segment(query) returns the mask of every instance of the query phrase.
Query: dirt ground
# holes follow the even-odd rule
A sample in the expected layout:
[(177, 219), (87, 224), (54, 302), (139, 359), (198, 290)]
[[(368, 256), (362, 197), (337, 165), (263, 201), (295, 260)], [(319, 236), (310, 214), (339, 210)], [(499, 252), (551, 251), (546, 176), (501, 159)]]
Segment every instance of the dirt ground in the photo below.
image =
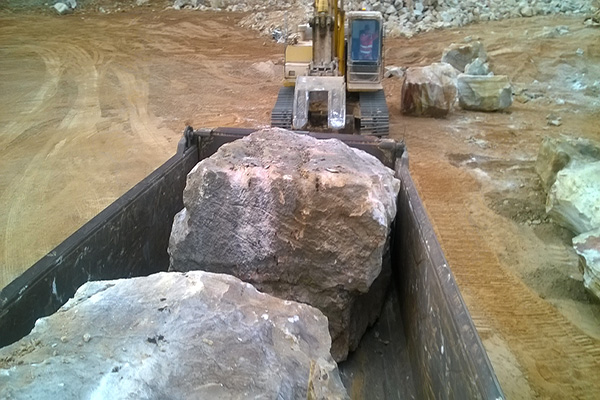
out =
[[(515, 102), (508, 113), (481, 113), (456, 110), (446, 119), (408, 118), (399, 114), (401, 79), (389, 78), (385, 82), (392, 119), (392, 138), (406, 140), (412, 172), (444, 250), (502, 386), (509, 399), (599, 398), (600, 394), (600, 305), (592, 301), (583, 288), (576, 255), (570, 246), (571, 235), (545, 218), (543, 193), (533, 167), (542, 136), (564, 134), (600, 139), (600, 29), (583, 26), (581, 16), (521, 19), (482, 24), (387, 41), (386, 64), (415, 67), (440, 60), (443, 48), (468, 36), (484, 41), (495, 74), (507, 74), (515, 86)], [(280, 85), (282, 47), (235, 24), (243, 16), (157, 9), (149, 7), (115, 14), (81, 13), (65, 16), (0, 13), (0, 249), (0, 287), (4, 286), (172, 155), (184, 127), (266, 126)], [(548, 126), (547, 115), (553, 113), (562, 118), (562, 126)]]

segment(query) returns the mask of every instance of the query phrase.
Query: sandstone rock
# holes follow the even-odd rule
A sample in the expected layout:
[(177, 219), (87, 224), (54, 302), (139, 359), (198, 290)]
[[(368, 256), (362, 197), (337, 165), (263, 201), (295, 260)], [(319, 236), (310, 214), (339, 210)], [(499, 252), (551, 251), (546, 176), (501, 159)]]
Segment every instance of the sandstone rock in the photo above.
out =
[(544, 189), (547, 193), (556, 180), (556, 174), (572, 162), (580, 164), (600, 161), (600, 142), (582, 138), (575, 138), (563, 135), (557, 138), (544, 137), (539, 150), (535, 166), (535, 170), (540, 177)]
[[(175, 217), (168, 251), (171, 259), (170, 270), (183, 271), (198, 269), (231, 274), (255, 285), (258, 289), (282, 298), (303, 302), (318, 308), (329, 318), (333, 357), (337, 360), (344, 359), (349, 351), (355, 348), (368, 325), (374, 322), (379, 312), (385, 291), (386, 277), (380, 275), (390, 227), (395, 215), (399, 181), (393, 177), (393, 172), (371, 156), (335, 140), (322, 141), (280, 129), (266, 129), (254, 133), (248, 137), (221, 147), (215, 155), (202, 161), (190, 172), (184, 194), (184, 209)], [(382, 285), (378, 290), (370, 290), (374, 285)], [(356, 313), (360, 308), (368, 311)], [(378, 276), (384, 283), (377, 283)]]
[(507, 76), (483, 76), (460, 74), (457, 79), (457, 84), (459, 103), (462, 109), (484, 111), (499, 111), (508, 108), (512, 103), (512, 87)]
[(490, 71), (489, 64), (479, 58), (477, 58), (470, 63), (465, 66), (465, 74), (472, 75), (489, 75)]
[(555, 181), (548, 194), (546, 205), (546, 211), (558, 224), (567, 228), (576, 234), (580, 234), (591, 230), (600, 227), (600, 161), (589, 163), (570, 162), (568, 166), (557, 173)]
[(580, 255), (584, 262), (584, 285), (589, 292), (593, 294), (596, 298), (600, 299), (600, 228), (584, 233), (573, 238), (573, 246), (576, 252)]
[(404, 114), (420, 116), (443, 117), (447, 115), (452, 108), (456, 97), (456, 71), (451, 65), (444, 63), (436, 63), (426, 67), (413, 67), (407, 69), (405, 80), (402, 87), (402, 100), (401, 109)]
[(448, 48), (444, 50), (441, 61), (450, 64), (460, 72), (464, 72), (467, 65), (477, 59), (479, 59), (484, 62), (487, 60), (487, 54), (481, 42), (476, 41), (468, 43), (451, 44)]
[[(327, 320), (320, 311), (307, 305), (281, 300), (259, 292), (252, 286), (233, 277), (196, 271), (185, 274), (164, 272), (147, 277), (109, 281), (90, 282), (81, 287), (73, 298), (54, 315), (38, 320), (31, 334), (13, 345), (0, 349), (0, 397), (14, 399), (218, 399), (261, 398), (276, 399), (343, 399), (347, 398), (335, 364), (329, 353), (330, 340), (327, 328)], [(314, 397), (306, 396), (309, 389)]]

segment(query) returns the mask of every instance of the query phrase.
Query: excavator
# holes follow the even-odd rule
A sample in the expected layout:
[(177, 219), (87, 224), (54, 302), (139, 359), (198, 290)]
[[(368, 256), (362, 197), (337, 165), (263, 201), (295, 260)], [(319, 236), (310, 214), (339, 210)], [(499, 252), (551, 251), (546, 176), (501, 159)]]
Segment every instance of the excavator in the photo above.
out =
[(389, 115), (382, 84), (384, 59), (383, 36), (383, 15), (379, 12), (366, 10), (345, 12), (342, 0), (314, 0), (314, 13), (308, 25), (300, 25), (294, 42), (286, 45), (283, 85), (280, 89), (276, 103), (271, 114), (271, 126), (288, 129), (321, 132), (385, 136), (389, 134)]

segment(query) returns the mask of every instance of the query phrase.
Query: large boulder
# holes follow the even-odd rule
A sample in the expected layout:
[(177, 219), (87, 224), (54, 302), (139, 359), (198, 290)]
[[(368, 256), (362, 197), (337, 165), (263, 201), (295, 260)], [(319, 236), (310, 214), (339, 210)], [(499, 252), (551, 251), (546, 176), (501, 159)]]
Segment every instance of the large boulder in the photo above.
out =
[(477, 59), (479, 59), (484, 62), (487, 61), (487, 54), (482, 43), (478, 41), (467, 43), (453, 43), (443, 51), (441, 62), (450, 64), (460, 72), (465, 72), (465, 67)]
[(539, 150), (535, 166), (536, 171), (540, 177), (544, 190), (548, 192), (556, 180), (556, 174), (572, 162), (581, 164), (591, 162), (600, 161), (600, 142), (595, 141), (583, 138), (576, 138), (562, 135), (558, 138), (544, 137)]
[(401, 109), (404, 114), (418, 116), (444, 117), (449, 113), (456, 99), (456, 78), (457, 74), (455, 70), (451, 65), (443, 63), (436, 63), (425, 67), (412, 67), (407, 69), (405, 79), (402, 88), (402, 94)]
[(567, 228), (577, 235), (600, 227), (600, 161), (590, 163), (571, 163), (556, 174), (556, 179), (548, 194), (546, 205), (546, 211), (558, 224)]
[(175, 216), (169, 245), (170, 269), (174, 271), (204, 270), (231, 274), (255, 285), (259, 290), (284, 298), (310, 304), (320, 309), (328, 318), (333, 342), (332, 354), (336, 360), (343, 360), (349, 351), (355, 348), (368, 325), (374, 322), (380, 310), (387, 283), (388, 265), (382, 270), (382, 259), (386, 251), (388, 235), (396, 210), (396, 198), (400, 185), (393, 172), (368, 153), (351, 148), (337, 140), (320, 141), (310, 137), (275, 128), (256, 132), (245, 138), (221, 147), (215, 155), (200, 162), (189, 174), (184, 194), (184, 209)]
[(596, 298), (600, 299), (600, 228), (584, 233), (573, 238), (573, 246), (577, 253), (580, 255), (584, 262), (584, 285)]
[(468, 110), (485, 111), (500, 111), (509, 107), (512, 103), (512, 87), (507, 76), (488, 76), (460, 74), (457, 79), (458, 98), (461, 108)]
[(78, 290), (75, 296), (55, 314), (37, 321), (34, 330), (21, 341), (0, 350), (0, 398), (7, 399), (238, 399), (245, 398), (286, 399), (347, 399), (335, 363), (329, 354), (330, 340), (325, 316), (318, 310), (307, 305), (281, 300), (259, 292), (252, 286), (233, 277), (196, 271), (185, 274), (163, 272), (149, 277), (87, 283)]

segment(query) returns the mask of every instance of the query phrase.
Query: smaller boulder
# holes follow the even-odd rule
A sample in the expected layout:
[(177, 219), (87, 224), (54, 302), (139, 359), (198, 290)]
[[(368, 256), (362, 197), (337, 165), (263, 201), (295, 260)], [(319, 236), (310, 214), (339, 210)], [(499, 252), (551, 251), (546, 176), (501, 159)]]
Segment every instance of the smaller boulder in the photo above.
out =
[(490, 73), (493, 75), (490, 70), (489, 64), (483, 60), (478, 58), (466, 65), (465, 70), (465, 74), (474, 75), (489, 75)]
[(384, 77), (386, 78), (395, 77), (402, 78), (406, 73), (407, 68), (405, 67), (390, 66), (386, 66), (385, 68)]
[(584, 274), (583, 276), (586, 289), (597, 298), (600, 299), (600, 228), (582, 234), (573, 238), (573, 246), (575, 250), (581, 257), (584, 262), (583, 264)]
[(481, 111), (500, 111), (509, 107), (512, 103), (512, 87), (507, 76), (500, 75), (496, 76), (486, 76), (462, 74), (457, 77), (457, 84), (459, 103), (463, 109)]
[(448, 63), (461, 72), (465, 72), (465, 67), (476, 59), (480, 59), (484, 62), (487, 61), (487, 55), (482, 43), (478, 41), (467, 43), (460, 43), (458, 44), (454, 43), (444, 50), (441, 61), (444, 63)]
[(58, 14), (63, 15), (72, 13), (73, 11), (69, 6), (64, 3), (59, 2), (59, 3), (54, 4), (53, 7), (56, 11)]
[(546, 212), (560, 225), (570, 230), (576, 234), (581, 234), (600, 227), (600, 161), (590, 163), (572, 163), (557, 173), (555, 181), (548, 194), (546, 206)]
[(445, 117), (452, 108), (456, 98), (456, 71), (451, 65), (444, 63), (436, 63), (425, 67), (413, 67), (407, 69), (405, 80), (403, 84), (401, 97), (402, 101), (401, 109), (403, 114), (418, 116)]

